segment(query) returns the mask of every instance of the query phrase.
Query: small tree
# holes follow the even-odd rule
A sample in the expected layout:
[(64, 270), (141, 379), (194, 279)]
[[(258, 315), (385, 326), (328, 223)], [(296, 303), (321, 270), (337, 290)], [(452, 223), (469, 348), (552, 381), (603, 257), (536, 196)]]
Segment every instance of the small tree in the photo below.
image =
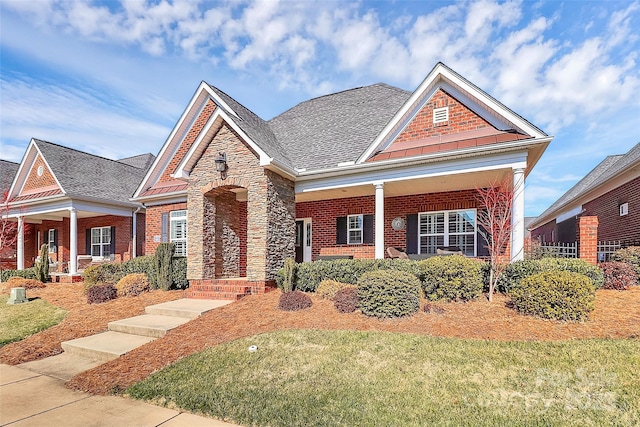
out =
[(489, 250), (490, 263), (489, 286), (489, 294), (488, 299), (492, 302), (492, 297), (495, 290), (495, 284), (504, 270), (506, 264), (503, 259), (511, 236), (511, 214), (513, 199), (513, 192), (509, 183), (505, 181), (500, 183), (494, 183), (488, 187), (477, 189), (477, 199), (482, 208), (478, 211), (477, 220), (479, 227), (479, 231), (485, 241), (485, 247)]
[(36, 266), (36, 277), (40, 282), (44, 283), (48, 281), (49, 277), (49, 258), (48, 245), (44, 244), (41, 246), (39, 259), (36, 263), (35, 268)]
[(293, 291), (294, 287), (295, 278), (296, 270), (296, 264), (294, 258), (286, 258), (284, 264), (284, 278), (282, 288), (282, 290), (284, 293)]
[(162, 243), (156, 248), (155, 257), (157, 277), (157, 288), (164, 290), (170, 290), (172, 283), (172, 260), (175, 250), (175, 245), (172, 243)]

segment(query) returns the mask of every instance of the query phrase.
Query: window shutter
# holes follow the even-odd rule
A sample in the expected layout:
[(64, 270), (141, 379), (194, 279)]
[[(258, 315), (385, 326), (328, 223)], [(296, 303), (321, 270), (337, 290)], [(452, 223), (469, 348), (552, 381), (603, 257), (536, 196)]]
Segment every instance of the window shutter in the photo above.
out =
[(110, 230), (111, 236), (110, 235), (111, 240), (110, 245), (110, 254), (114, 255), (116, 252), (116, 228), (115, 226), (111, 226)]
[(363, 215), (363, 244), (370, 244), (374, 243), (374, 215)]
[(418, 214), (411, 215), (406, 215), (406, 250), (408, 254), (417, 254), (418, 250)]
[(56, 228), (54, 231), (54, 252), (58, 252), (58, 231)]
[(162, 212), (161, 223), (161, 242), (166, 244), (169, 240), (169, 214), (168, 212), (164, 212), (163, 214)]
[(86, 229), (86, 240), (85, 255), (92, 255), (91, 248), (91, 229)]
[(480, 225), (478, 225), (478, 230), (476, 238), (477, 245), (476, 249), (476, 253), (478, 257), (489, 256), (489, 250), (488, 250), (486, 241), (483, 235), (482, 234), (480, 229), (485, 230), (485, 228)]
[(337, 217), (336, 220), (336, 244), (347, 244), (347, 217)]

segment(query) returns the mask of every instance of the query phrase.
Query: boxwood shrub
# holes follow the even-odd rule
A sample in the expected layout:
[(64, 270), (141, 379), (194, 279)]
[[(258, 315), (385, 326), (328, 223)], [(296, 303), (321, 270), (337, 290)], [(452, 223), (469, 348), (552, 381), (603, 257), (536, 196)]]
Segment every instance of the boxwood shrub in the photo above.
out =
[(544, 318), (560, 320), (586, 320), (594, 307), (595, 295), (595, 290), (592, 280), (583, 274), (567, 271), (549, 271), (534, 274), (521, 280), (519, 284), (513, 288), (509, 294), (513, 306), (519, 313), (538, 316)]
[(449, 256), (438, 256), (426, 259), (420, 262), (424, 277), (423, 284), (424, 296), (430, 300), (465, 301), (475, 299), (481, 295), (483, 288), (483, 282), (482, 263), (476, 260), (457, 255)]
[(27, 279), (36, 279), (36, 271), (35, 267), (30, 267), (32, 268), (28, 268), (21, 270), (2, 270), (1, 274), (2, 282), (6, 282), (12, 277), (19, 277)]
[(330, 279), (326, 279), (321, 281), (319, 285), (316, 290), (316, 294), (320, 297), (324, 299), (333, 299), (337, 292), (346, 287), (352, 286), (354, 285), (347, 284)]
[(366, 315), (381, 318), (394, 318), (412, 315), (419, 310), (420, 281), (413, 274), (401, 271), (385, 270), (377, 270), (364, 273), (357, 282), (358, 291), (357, 293), (362, 313)]
[(537, 260), (522, 260), (509, 264), (498, 281), (498, 290), (507, 293), (523, 279), (537, 273), (551, 271), (567, 271), (579, 273), (587, 276), (592, 280), (595, 288), (598, 289), (604, 285), (604, 275), (600, 268), (585, 261), (580, 259), (564, 258), (544, 258)]
[(502, 275), (498, 278), (496, 290), (500, 292), (507, 293), (523, 279), (537, 273), (541, 272), (541, 267), (538, 260), (520, 260), (507, 265)]

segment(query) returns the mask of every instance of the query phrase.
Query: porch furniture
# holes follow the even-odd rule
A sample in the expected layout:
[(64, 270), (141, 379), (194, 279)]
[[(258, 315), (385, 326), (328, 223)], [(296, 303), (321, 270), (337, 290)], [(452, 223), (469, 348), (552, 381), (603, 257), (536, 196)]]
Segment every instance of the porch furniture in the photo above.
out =
[(456, 246), (445, 246), (443, 247), (438, 247), (436, 251), (437, 256), (438, 255), (463, 255), (462, 249)]
[(387, 252), (390, 258), (395, 259), (397, 258), (402, 259), (409, 259), (409, 257), (405, 252), (393, 247), (387, 247)]
[(318, 260), (331, 260), (348, 259), (352, 259), (354, 258), (353, 255), (322, 255), (318, 257)]

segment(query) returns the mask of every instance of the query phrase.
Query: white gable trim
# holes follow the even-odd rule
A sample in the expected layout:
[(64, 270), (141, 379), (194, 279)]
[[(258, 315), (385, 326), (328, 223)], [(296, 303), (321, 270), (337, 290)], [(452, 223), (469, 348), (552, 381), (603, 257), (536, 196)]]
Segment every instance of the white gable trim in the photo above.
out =
[(172, 177), (180, 179), (188, 179), (190, 173), (211, 140), (222, 125), (222, 122), (227, 123), (240, 137), (244, 141), (256, 152), (258, 153), (261, 166), (266, 166), (271, 164), (272, 159), (236, 124), (222, 108), (218, 106), (203, 128), (200, 134), (181, 161)]
[(29, 174), (32, 169), (35, 162), (39, 155), (43, 160), (50, 173), (51, 173), (59, 189), (60, 189), (64, 195), (66, 192), (59, 181), (47, 160), (38, 147), (34, 138), (32, 138), (26, 150), (8, 194), (8, 198), (9, 200), (19, 195), (23, 189)]
[[(438, 87), (438, 83), (447, 86), (447, 90), (452, 91), (451, 95), (457, 98), (473, 111), (479, 114), (493, 124), (496, 123), (497, 117), (502, 117), (505, 122), (499, 121), (497, 123), (510, 123), (527, 134), (535, 138), (545, 138), (546, 134), (474, 85), (443, 64), (439, 62), (413, 93), (392, 119), (364, 153), (359, 157), (356, 163), (363, 163), (368, 159), (386, 142), (391, 142), (395, 132), (405, 127), (413, 117), (413, 112), (417, 113)], [(493, 119), (490, 114), (481, 113), (479, 108), (473, 108), (474, 103), (479, 103), (497, 114)], [(478, 101), (473, 102), (473, 98)]]

